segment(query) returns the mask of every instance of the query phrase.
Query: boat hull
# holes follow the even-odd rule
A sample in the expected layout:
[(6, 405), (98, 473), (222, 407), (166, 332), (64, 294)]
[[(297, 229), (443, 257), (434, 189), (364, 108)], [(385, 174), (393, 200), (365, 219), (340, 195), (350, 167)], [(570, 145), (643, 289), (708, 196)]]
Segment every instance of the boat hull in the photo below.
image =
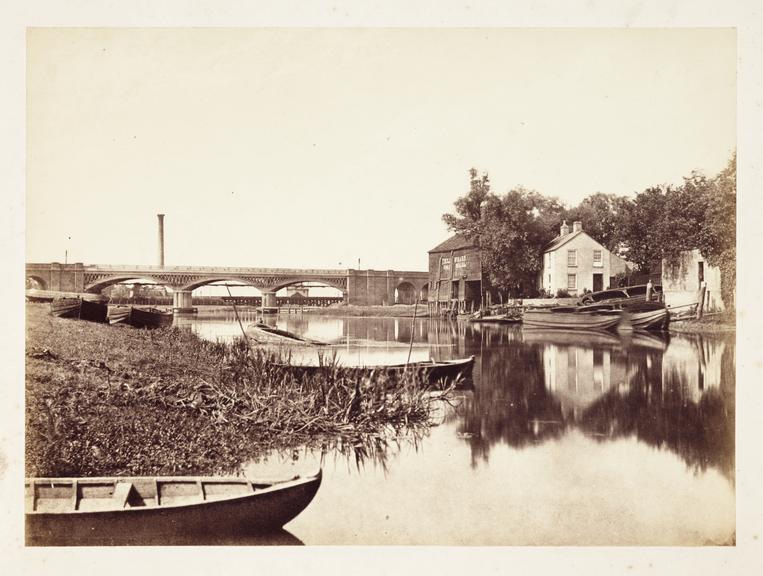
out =
[(51, 315), (62, 318), (77, 318), (79, 317), (82, 300), (75, 298), (55, 298), (50, 305), (50, 311)]
[(627, 315), (629, 321), (634, 330), (665, 330), (668, 328), (670, 316), (668, 310), (663, 307), (662, 309), (647, 311), (631, 313)]
[(621, 320), (621, 313), (604, 312), (600, 313), (594, 312), (556, 312), (549, 310), (527, 310), (523, 315), (523, 327), (534, 328), (568, 329), (577, 330), (606, 330), (616, 328)]
[[(356, 377), (365, 377), (375, 374), (383, 373), (394, 379), (400, 377), (407, 372), (417, 373), (421, 381), (431, 384), (439, 384), (444, 385), (454, 382), (465, 384), (471, 382), (475, 356), (470, 356), (469, 358), (440, 362), (414, 362), (407, 364), (372, 366), (337, 366), (337, 368), (352, 371)], [(325, 366), (303, 365), (292, 365), (282, 364), (281, 367), (301, 375), (327, 373), (335, 368), (330, 365)]]
[[(203, 500), (201, 495), (194, 501), (182, 504), (156, 505), (105, 510), (91, 511), (47, 512), (27, 511), (25, 518), (27, 543), (34, 545), (58, 545), (76, 542), (80, 544), (90, 542), (100, 544), (118, 543), (128, 535), (133, 544), (163, 540), (172, 541), (184, 536), (226, 535), (267, 533), (278, 530), (304, 510), (313, 499), (321, 483), (321, 473), (314, 476), (276, 484), (238, 496)], [(119, 479), (119, 483), (140, 482), (140, 479)], [(79, 490), (83, 490), (83, 481), (92, 479), (82, 479)]]
[(172, 325), (173, 319), (173, 313), (150, 308), (142, 308), (132, 307), (129, 316), (126, 320), (127, 323), (136, 328), (148, 328), (150, 329), (163, 327)]

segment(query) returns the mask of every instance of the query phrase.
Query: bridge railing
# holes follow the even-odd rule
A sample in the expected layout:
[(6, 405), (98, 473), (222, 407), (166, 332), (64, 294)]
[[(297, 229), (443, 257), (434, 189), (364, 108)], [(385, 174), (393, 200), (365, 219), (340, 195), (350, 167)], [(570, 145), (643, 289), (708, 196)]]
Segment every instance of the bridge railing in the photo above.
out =
[(233, 267), (193, 266), (169, 266), (147, 265), (105, 265), (95, 264), (84, 266), (89, 270), (121, 272), (181, 272), (185, 273), (192, 272), (219, 273), (248, 274), (266, 274), (299, 275), (303, 274), (316, 275), (345, 276), (349, 273), (347, 269), (300, 269), (278, 268), (255, 268)]

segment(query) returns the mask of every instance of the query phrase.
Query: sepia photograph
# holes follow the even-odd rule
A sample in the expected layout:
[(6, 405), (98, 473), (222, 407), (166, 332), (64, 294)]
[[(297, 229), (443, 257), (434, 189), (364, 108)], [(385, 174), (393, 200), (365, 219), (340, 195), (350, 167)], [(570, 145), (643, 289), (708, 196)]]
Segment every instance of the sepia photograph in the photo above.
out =
[(17, 466), (19, 543), (28, 555), (58, 550), (223, 550), (261, 552), (338, 547), (421, 550), (542, 549), (695, 549), (702, 553), (733, 553), (751, 533), (740, 491), (740, 446), (755, 441), (739, 427), (737, 378), (747, 386), (737, 325), (746, 310), (737, 288), (738, 237), (737, 154), (744, 163), (740, 116), (740, 31), (732, 26), (374, 26), (91, 24), (69, 22), (58, 25), (29, 22), (23, 33), (23, 236), (18, 260), (24, 267), (19, 356), (18, 459), (7, 453), (2, 467)]

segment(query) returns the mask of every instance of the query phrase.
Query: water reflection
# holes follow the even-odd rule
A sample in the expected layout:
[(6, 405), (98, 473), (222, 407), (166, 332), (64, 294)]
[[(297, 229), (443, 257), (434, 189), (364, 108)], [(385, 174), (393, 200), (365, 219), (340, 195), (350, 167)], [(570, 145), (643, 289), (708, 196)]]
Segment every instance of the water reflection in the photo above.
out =
[(206, 534), (160, 534), (141, 533), (140, 537), (110, 529), (106, 525), (103, 531), (89, 531), (80, 533), (76, 531), (39, 535), (26, 531), (26, 546), (180, 546), (213, 545), (218, 546), (241, 545), (274, 546), (303, 546), (304, 542), (287, 530), (281, 529), (269, 533), (247, 532), (243, 531), (229, 532), (211, 531)]
[[(335, 344), (320, 351), (309, 348), (292, 350), (293, 362), (317, 362), (318, 354), (335, 355), (343, 365), (367, 365), (406, 361), (411, 347), (411, 360), (442, 360), (475, 355), (474, 390), (462, 396), (456, 408), (445, 415), (444, 422), (455, 425), (457, 436), (471, 448), (471, 465), (489, 461), (491, 447), (501, 444), (516, 448), (537, 445), (562, 436), (573, 427), (600, 441), (631, 436), (649, 445), (671, 450), (692, 466), (702, 469), (708, 466), (717, 467), (727, 478), (733, 478), (734, 456), (734, 339), (683, 335), (671, 336), (640, 333), (580, 332), (523, 329), (516, 326), (462, 323), (435, 319), (387, 318), (342, 318), (305, 315), (265, 316), (267, 322), (286, 330)], [(241, 332), (232, 310), (220, 316), (179, 318), (180, 324), (207, 338), (233, 338)], [(259, 319), (255, 311), (238, 311), (244, 326)]]
[[(324, 465), (324, 482), (313, 504), (287, 527), (308, 544), (678, 544), (733, 543), (734, 523), (735, 342), (733, 338), (674, 335), (552, 332), (511, 326), (459, 323), (432, 319), (348, 318), (291, 315), (272, 319), (279, 327), (327, 341), (349, 363), (367, 364), (404, 361), (412, 342), (412, 358), (451, 359), (474, 354), (473, 388), (460, 394), (436, 419), (440, 425), (411, 438), (394, 431), (368, 443), (327, 444), (299, 455), (296, 462)], [(256, 466), (292, 465), (294, 454), (270, 455), (267, 461), (242, 464), (249, 475)], [(189, 328), (214, 339), (210, 326), (219, 321), (198, 317)], [(220, 332), (240, 333), (232, 314)], [(357, 518), (349, 522), (346, 511), (351, 509)]]
[(559, 437), (570, 427), (576, 427), (600, 441), (634, 435), (639, 441), (675, 452), (688, 464), (702, 470), (709, 466), (717, 467), (726, 477), (733, 478), (734, 456), (734, 341), (700, 337), (640, 335), (621, 336), (605, 333), (579, 334), (515, 330), (508, 332), (479, 331), (482, 350), (475, 372), (475, 393), (452, 417), (457, 420), (459, 433), (472, 448), (472, 466), (478, 460), (487, 460), (491, 446), (501, 442), (517, 448)]

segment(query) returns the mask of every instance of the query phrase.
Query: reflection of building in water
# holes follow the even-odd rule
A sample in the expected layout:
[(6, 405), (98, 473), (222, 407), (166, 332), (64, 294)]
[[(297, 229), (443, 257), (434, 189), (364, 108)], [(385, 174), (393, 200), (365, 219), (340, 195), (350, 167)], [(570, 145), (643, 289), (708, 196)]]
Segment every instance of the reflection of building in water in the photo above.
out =
[(722, 377), (722, 360), (726, 345), (725, 341), (718, 339), (684, 338), (674, 338), (663, 356), (662, 373), (662, 379), (664, 388), (669, 390), (676, 389), (681, 391), (683, 397), (694, 402), (698, 401), (704, 392), (710, 389), (717, 388), (721, 385)]
[(722, 379), (722, 359), (726, 344), (721, 338), (712, 340), (674, 336), (664, 349), (647, 347), (635, 342), (628, 346), (592, 346), (556, 343), (544, 345), (542, 353), (545, 385), (561, 402), (564, 414), (576, 421), (580, 414), (600, 397), (611, 390), (616, 393), (624, 394), (634, 387), (648, 387), (652, 389), (678, 393), (687, 401), (698, 402), (705, 391), (719, 386)]
[(608, 349), (596, 348), (587, 348), (580, 346), (561, 346), (551, 344), (544, 348), (543, 353), (544, 380), (546, 388), (560, 400), (563, 414), (575, 420), (581, 412), (612, 387), (619, 388), (627, 384), (627, 368), (625, 358)]

